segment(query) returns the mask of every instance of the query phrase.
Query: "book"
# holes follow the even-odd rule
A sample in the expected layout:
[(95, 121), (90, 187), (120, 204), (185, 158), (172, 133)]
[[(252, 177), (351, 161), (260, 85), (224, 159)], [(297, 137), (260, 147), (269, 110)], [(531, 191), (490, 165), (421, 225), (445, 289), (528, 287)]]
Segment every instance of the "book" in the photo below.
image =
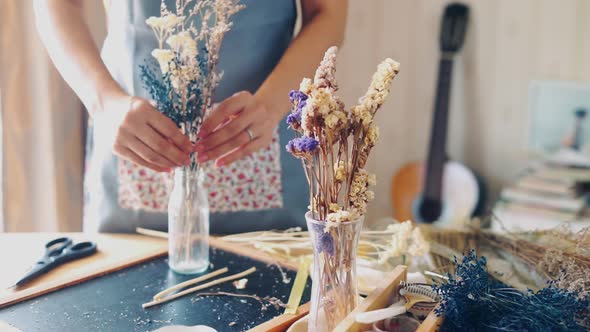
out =
[(505, 201), (514, 202), (535, 206), (545, 207), (551, 209), (566, 211), (579, 212), (585, 208), (587, 204), (587, 195), (582, 195), (578, 197), (570, 197), (561, 195), (551, 194), (537, 193), (527, 190), (515, 187), (510, 187), (502, 190), (501, 199)]
[(492, 218), (491, 225), (492, 230), (499, 232), (512, 231), (543, 230), (555, 228), (567, 223), (572, 231), (578, 231), (585, 227), (590, 226), (590, 219), (582, 214), (570, 213), (537, 207), (533, 207), (516, 203), (506, 202), (500, 201), (494, 205), (494, 218)]
[(544, 219), (550, 219), (556, 221), (560, 221), (564, 222), (579, 219), (582, 211), (578, 212), (558, 210), (539, 206), (537, 205), (531, 205), (524, 203), (500, 201), (494, 207), (495, 211), (501, 209), (504, 211), (509, 212), (520, 214), (526, 214), (532, 217), (536, 217)]
[(556, 195), (560, 195), (573, 197), (577, 197), (581, 194), (575, 181), (567, 181), (551, 179), (546, 179), (537, 176), (533, 174), (531, 175), (525, 176), (518, 180), (515, 186), (520, 189), (536, 192)]
[(555, 180), (581, 182), (590, 182), (590, 168), (563, 167), (543, 166), (538, 168), (533, 171), (534, 175), (538, 177), (550, 180)]

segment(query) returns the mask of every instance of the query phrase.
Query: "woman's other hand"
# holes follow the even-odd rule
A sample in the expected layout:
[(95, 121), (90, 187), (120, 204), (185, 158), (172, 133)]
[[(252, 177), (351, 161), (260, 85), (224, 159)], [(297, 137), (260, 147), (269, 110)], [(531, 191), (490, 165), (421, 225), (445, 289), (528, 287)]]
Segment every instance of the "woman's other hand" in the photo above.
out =
[(272, 112), (254, 95), (246, 91), (241, 91), (226, 99), (211, 111), (204, 121), (199, 132), (199, 140), (195, 145), (195, 150), (198, 154), (198, 161), (203, 162), (214, 160), (216, 166), (227, 165), (269, 145), (272, 140), (273, 134), (280, 119), (281, 112)]
[(112, 98), (105, 102), (104, 113), (98, 116), (106, 116), (105, 120), (112, 124), (114, 139), (112, 148), (115, 155), (138, 164), (159, 172), (168, 172), (172, 168), (185, 165), (190, 162), (189, 155), (193, 151), (193, 146), (189, 139), (181, 132), (174, 122), (160, 112), (146, 100), (138, 97), (122, 96), (124, 97)]

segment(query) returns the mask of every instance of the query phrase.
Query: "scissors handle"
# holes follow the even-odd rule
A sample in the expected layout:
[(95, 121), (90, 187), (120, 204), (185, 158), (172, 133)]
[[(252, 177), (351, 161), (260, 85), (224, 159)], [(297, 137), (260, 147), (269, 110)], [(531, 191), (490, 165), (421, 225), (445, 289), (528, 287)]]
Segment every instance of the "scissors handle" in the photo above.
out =
[(86, 257), (93, 254), (97, 252), (97, 247), (96, 243), (92, 242), (81, 242), (69, 247), (68, 247), (63, 251), (62, 255), (58, 256), (53, 264), (58, 265), (70, 261), (81, 258)]
[(42, 260), (46, 260), (50, 261), (52, 257), (58, 256), (62, 253), (64, 249), (70, 246), (73, 242), (71, 238), (67, 237), (61, 237), (63, 238), (58, 238), (50, 241), (45, 244), (45, 255)]
[(82, 242), (72, 245), (72, 240), (68, 238), (61, 238), (48, 242), (45, 247), (46, 251), (44, 257), (40, 260), (27, 272), (25, 276), (16, 283), (15, 287), (20, 287), (31, 280), (64, 263), (94, 254), (97, 250), (97, 245), (93, 242)]

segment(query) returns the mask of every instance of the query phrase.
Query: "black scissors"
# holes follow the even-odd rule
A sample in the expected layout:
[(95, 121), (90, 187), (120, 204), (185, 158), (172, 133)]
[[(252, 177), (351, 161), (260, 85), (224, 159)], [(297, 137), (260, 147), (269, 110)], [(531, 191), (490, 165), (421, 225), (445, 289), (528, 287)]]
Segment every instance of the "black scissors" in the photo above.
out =
[(13, 287), (17, 288), (61, 264), (74, 260), (89, 256), (97, 252), (97, 245), (93, 242), (82, 242), (74, 244), (72, 239), (67, 237), (63, 237), (52, 240), (45, 244), (45, 253), (43, 257), (32, 266), (29, 270)]

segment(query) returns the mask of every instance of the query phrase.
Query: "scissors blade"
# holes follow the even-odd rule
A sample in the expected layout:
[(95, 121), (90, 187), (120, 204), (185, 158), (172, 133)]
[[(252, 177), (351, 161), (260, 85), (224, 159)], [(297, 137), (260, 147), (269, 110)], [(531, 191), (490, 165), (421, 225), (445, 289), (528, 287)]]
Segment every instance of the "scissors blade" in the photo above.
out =
[(47, 270), (50, 268), (50, 264), (47, 262), (43, 261), (39, 261), (28, 270), (21, 279), (18, 280), (12, 288), (19, 288), (21, 287), (33, 279), (42, 274)]

